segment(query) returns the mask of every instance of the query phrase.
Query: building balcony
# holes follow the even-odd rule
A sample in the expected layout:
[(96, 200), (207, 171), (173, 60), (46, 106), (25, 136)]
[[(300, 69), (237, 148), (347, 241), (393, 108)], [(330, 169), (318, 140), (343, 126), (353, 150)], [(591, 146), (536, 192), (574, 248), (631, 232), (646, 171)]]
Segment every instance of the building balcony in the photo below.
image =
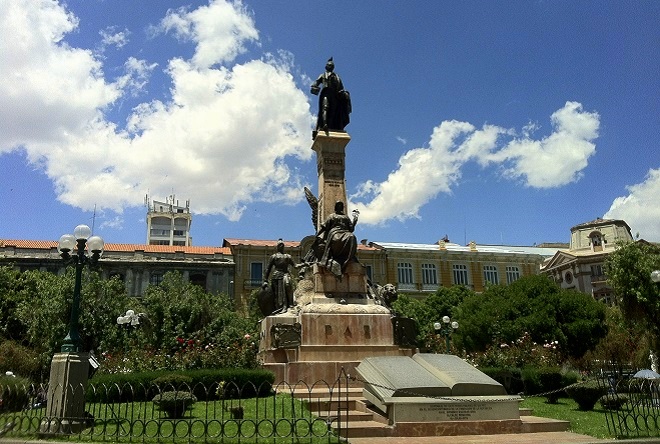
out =
[(599, 283), (605, 283), (607, 280), (607, 276), (605, 275), (592, 275), (591, 278), (591, 282), (592, 284)]

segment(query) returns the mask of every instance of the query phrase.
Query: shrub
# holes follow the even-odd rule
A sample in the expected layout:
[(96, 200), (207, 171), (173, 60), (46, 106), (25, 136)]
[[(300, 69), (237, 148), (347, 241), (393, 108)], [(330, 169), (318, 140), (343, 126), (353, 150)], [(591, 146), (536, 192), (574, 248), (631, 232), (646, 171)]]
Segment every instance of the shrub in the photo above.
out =
[(579, 372), (578, 372), (574, 370), (570, 370), (563, 373), (562, 372), (561, 385), (562, 387), (566, 387), (575, 384), (581, 379), (580, 376)]
[(606, 389), (603, 384), (595, 380), (590, 380), (585, 382), (568, 387), (565, 391), (578, 405), (579, 410), (588, 411), (593, 409), (596, 403), (602, 396), (606, 394)]
[(152, 400), (160, 410), (166, 414), (168, 418), (175, 419), (182, 418), (187, 410), (192, 409), (193, 404), (197, 402), (197, 398), (191, 393), (182, 391), (168, 391), (155, 396)]
[(606, 394), (601, 396), (598, 401), (604, 409), (609, 410), (619, 410), (623, 405), (629, 401), (628, 395), (624, 394)]
[(38, 353), (31, 349), (13, 341), (8, 340), (0, 342), (0, 373), (3, 374), (7, 371), (11, 371), (15, 374), (34, 379), (39, 377), (40, 363)]
[(551, 404), (555, 404), (562, 394), (562, 374), (560, 368), (552, 367), (543, 367), (539, 368), (529, 367), (522, 370), (522, 377), (525, 390), (525, 393), (529, 395), (542, 394), (547, 398), (547, 402)]
[(523, 392), (524, 388), (520, 369), (515, 368), (497, 367), (484, 367), (478, 369), (504, 386), (508, 394), (513, 395)]
[(29, 380), (24, 378), (8, 376), (0, 376), (0, 412), (11, 411), (18, 411), (27, 406), (29, 399), (29, 394), (31, 385)]

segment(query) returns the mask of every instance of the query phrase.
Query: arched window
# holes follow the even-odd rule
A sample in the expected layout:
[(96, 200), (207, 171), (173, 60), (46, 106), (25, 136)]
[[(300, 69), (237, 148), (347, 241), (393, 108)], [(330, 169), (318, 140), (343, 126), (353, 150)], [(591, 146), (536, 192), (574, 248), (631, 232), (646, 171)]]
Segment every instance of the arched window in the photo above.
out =
[(598, 231), (593, 231), (593, 232), (589, 234), (590, 242), (593, 251), (602, 251), (603, 247), (604, 239), (602, 234)]

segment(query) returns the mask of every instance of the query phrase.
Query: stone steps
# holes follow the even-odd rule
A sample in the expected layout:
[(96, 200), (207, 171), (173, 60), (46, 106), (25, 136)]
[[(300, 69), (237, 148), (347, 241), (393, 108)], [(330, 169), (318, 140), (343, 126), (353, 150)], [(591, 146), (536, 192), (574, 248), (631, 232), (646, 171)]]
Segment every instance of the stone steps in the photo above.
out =
[(392, 436), (393, 428), (378, 421), (371, 421), (349, 421), (348, 424), (343, 423), (339, 425), (335, 423), (331, 424), (334, 432), (345, 438), (371, 438), (388, 437)]
[(522, 425), (521, 429), (521, 433), (557, 432), (567, 431), (570, 426), (570, 422), (568, 421), (532, 416), (521, 416)]
[[(308, 410), (318, 417), (333, 419), (331, 427), (338, 434), (344, 438), (378, 438), (394, 436), (397, 428), (388, 424), (388, 419), (378, 411), (371, 408), (363, 397), (362, 388), (356, 387), (342, 388), (341, 395), (338, 388), (333, 388), (331, 392), (327, 386), (308, 388), (297, 388), (291, 393), (294, 397), (304, 402)], [(520, 433), (562, 432), (568, 430), (571, 422), (533, 416), (531, 409), (521, 408), (520, 413)]]

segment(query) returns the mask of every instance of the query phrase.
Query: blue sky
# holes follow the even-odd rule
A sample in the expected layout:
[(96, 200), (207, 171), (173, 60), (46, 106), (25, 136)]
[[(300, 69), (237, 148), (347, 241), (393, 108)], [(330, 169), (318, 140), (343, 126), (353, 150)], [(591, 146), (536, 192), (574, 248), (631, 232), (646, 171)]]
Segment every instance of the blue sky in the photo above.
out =
[(571, 226), (600, 217), (623, 218), (641, 238), (660, 242), (660, 155), (658, 151), (660, 86), (660, 4), (656, 1), (469, 1), (463, 2), (366, 0), (360, 1), (257, 1), (67, 0), (4, 0), (0, 2), (0, 186), (0, 238), (55, 240), (79, 223), (88, 223), (108, 242), (145, 243), (146, 234), (144, 197), (161, 200), (174, 193), (181, 203), (189, 198), (194, 216), (192, 230), (194, 245), (219, 245), (223, 238), (300, 239), (314, 232), (301, 188), (318, 183), (310, 135), (318, 105), (308, 88), (331, 55), (353, 102), (346, 172), (349, 207), (361, 210), (356, 236), (375, 241), (432, 243), (447, 235), (453, 242), (522, 245), (569, 240)]

